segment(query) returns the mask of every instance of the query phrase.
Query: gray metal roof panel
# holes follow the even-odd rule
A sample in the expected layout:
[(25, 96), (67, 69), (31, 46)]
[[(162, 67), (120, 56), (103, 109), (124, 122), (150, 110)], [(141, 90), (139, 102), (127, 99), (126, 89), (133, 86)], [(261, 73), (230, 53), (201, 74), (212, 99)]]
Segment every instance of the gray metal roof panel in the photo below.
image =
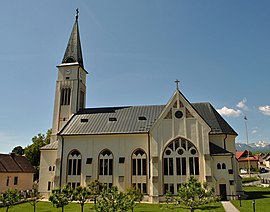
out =
[[(138, 133), (144, 133), (148, 132), (153, 124), (161, 113), (165, 106), (163, 105), (157, 105), (153, 106), (133, 106), (117, 107), (95, 108), (82, 109), (78, 113), (74, 115), (71, 119), (61, 131), (59, 134), (62, 135), (78, 135), (97, 134)], [(210, 134), (217, 134), (222, 133), (238, 135), (213, 107), (210, 103), (195, 103), (191, 104), (198, 113), (206, 122), (211, 128)], [(143, 116), (146, 117), (146, 120), (139, 120), (139, 116)], [(116, 121), (109, 121), (109, 118), (116, 118)], [(88, 122), (81, 122), (82, 119), (88, 120)]]
[(233, 135), (237, 135), (237, 134), (233, 129), (222, 117), (214, 108), (210, 103), (193, 103), (192, 105), (195, 109), (207, 123), (211, 128), (211, 130), (210, 134), (217, 134), (224, 133)]
[[(143, 133), (148, 132), (150, 128), (160, 114), (164, 107), (162, 104), (157, 106), (134, 106), (120, 107), (100, 108), (96, 108), (84, 109), (78, 112), (63, 129), (60, 133), (62, 135), (70, 135), (93, 134), (99, 134), (122, 133)], [(146, 118), (146, 120), (139, 120), (140, 115)], [(115, 118), (117, 121), (110, 121), (110, 118)], [(87, 122), (83, 122), (82, 120), (88, 120)]]

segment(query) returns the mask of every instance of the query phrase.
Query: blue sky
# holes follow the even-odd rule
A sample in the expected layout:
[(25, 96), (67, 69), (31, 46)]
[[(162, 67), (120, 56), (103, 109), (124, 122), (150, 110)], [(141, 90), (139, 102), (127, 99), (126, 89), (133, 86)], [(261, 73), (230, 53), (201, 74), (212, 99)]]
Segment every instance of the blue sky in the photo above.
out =
[(9, 0), (1, 2), (0, 15), (1, 32), (0, 37), (0, 53), (1, 71), (0, 152), (8, 153), (16, 146), (20, 145), (24, 147), (31, 144), (31, 138), (38, 133), (44, 133), (51, 128), (57, 67), (61, 62), (75, 18), (75, 8), (80, 8), (79, 22), (85, 69), (89, 72), (87, 80), (87, 107), (166, 104), (175, 90), (175, 78), (180, 80), (180, 90), (190, 102), (210, 102), (239, 134), (237, 141), (246, 143), (244, 115), (247, 115), (249, 142), (262, 140), (270, 142), (270, 104), (269, 100), (270, 58), (270, 1), (226, 0), (173, 0), (167, 1), (155, 0), (116, 0), (112, 1), (98, 0), (73, 1), (69, 0), (47, 1), (26, 0), (22, 1)]

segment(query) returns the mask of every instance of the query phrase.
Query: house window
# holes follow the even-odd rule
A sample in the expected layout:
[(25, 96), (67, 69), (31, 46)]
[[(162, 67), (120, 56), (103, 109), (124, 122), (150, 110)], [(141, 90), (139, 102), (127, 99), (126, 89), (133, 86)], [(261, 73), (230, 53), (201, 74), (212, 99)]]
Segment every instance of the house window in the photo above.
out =
[(80, 175), (81, 173), (81, 154), (76, 150), (72, 150), (74, 151), (71, 151), (68, 157), (68, 175)]
[(49, 171), (53, 170), (52, 169), (51, 165), (50, 167), (49, 165)]
[(14, 179), (14, 185), (17, 185), (18, 183), (18, 176), (15, 176)]
[(199, 176), (199, 155), (198, 151), (193, 143), (185, 139), (181, 138), (177, 138), (168, 144), (163, 153), (163, 164), (164, 186), (164, 192), (169, 191), (174, 194), (177, 190), (177, 184), (181, 183), (183, 179), (181, 176)]
[(125, 157), (119, 157), (119, 163), (123, 163), (121, 164), (125, 163)]
[(217, 169), (221, 169), (221, 164), (219, 162), (217, 165)]
[(61, 91), (61, 96), (60, 101), (61, 105), (70, 105), (70, 104), (71, 88), (62, 88)]
[(9, 186), (9, 177), (7, 177), (6, 186)]

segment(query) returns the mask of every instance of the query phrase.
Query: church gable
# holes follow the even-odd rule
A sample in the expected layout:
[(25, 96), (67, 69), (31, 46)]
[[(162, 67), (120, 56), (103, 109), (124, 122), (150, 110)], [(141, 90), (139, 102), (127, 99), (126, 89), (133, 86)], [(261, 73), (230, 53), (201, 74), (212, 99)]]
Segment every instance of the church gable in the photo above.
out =
[(179, 136), (190, 139), (192, 139), (192, 134), (195, 136), (194, 134), (198, 127), (203, 127), (205, 131), (210, 132), (210, 128), (207, 123), (188, 101), (182, 94), (179, 90), (177, 90), (164, 108), (156, 122), (151, 128), (153, 132), (159, 131), (159, 134), (162, 127), (162, 133), (164, 137), (173, 138)]

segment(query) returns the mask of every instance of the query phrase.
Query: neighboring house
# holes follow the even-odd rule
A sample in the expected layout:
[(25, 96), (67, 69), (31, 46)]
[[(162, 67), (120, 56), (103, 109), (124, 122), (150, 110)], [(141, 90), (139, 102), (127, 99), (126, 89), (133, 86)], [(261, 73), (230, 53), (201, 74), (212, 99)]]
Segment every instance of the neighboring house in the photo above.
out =
[(262, 157), (263, 163), (266, 167), (270, 168), (270, 154), (268, 153), (265, 155), (264, 155), (263, 159)]
[(265, 155), (265, 153), (259, 153), (258, 156), (259, 162), (259, 166), (265, 165), (264, 164), (263, 162), (265, 161), (263, 159)]
[[(168, 190), (176, 195), (179, 185), (193, 176), (202, 182), (206, 181), (215, 188), (216, 194), (221, 195), (222, 199), (227, 199), (227, 195), (232, 197), (242, 190), (237, 161), (235, 157), (235, 139), (237, 134), (232, 128), (221, 116), (210, 103), (190, 103), (186, 97), (181, 93), (177, 85), (176, 89), (168, 103), (163, 105), (110, 107), (96, 108), (85, 108), (86, 84), (86, 78), (87, 72), (84, 68), (78, 25), (78, 18), (77, 16), (62, 62), (58, 67), (52, 132), (51, 143), (41, 149), (39, 191), (46, 197), (51, 193), (53, 188), (69, 184), (73, 187), (84, 186), (96, 179), (110, 186), (117, 186), (121, 191), (133, 186), (139, 188), (149, 202), (159, 202)], [(108, 96), (110, 91), (108, 87)]]
[(246, 151), (237, 151), (235, 155), (238, 161), (239, 169), (244, 169), (248, 170), (249, 165), (250, 163), (250, 168), (251, 170), (258, 169), (259, 167), (259, 157), (258, 155), (254, 155), (248, 150), (244, 150)]
[(17, 189), (18, 191), (25, 190), (30, 190), (32, 189), (34, 173), (35, 171), (33, 167), (29, 161), (23, 156), (19, 155), (14, 154), (16, 153), (13, 153), (9, 154), (0, 154), (0, 193), (4, 192), (8, 189)]

